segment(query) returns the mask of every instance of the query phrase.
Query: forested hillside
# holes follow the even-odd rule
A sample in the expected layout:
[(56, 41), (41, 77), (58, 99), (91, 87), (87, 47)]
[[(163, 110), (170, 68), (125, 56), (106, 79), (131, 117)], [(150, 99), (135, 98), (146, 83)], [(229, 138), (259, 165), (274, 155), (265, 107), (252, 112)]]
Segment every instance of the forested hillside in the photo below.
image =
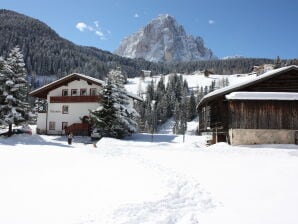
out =
[[(79, 72), (99, 78), (103, 77), (107, 74), (109, 69), (121, 66), (123, 72), (132, 75), (138, 75), (141, 69), (149, 69), (156, 72), (156, 65), (144, 60), (134, 60), (121, 57), (113, 54), (109, 52), (90, 47), (78, 46), (67, 40), (62, 38), (53, 30), (45, 24), (37, 20), (15, 12), (7, 10), (0, 10), (0, 55), (5, 57), (11, 49), (17, 45), (20, 47), (24, 55), (24, 58), (28, 74), (51, 75), (51, 74), (62, 75), (73, 72)], [(159, 67), (158, 71), (163, 71)]]

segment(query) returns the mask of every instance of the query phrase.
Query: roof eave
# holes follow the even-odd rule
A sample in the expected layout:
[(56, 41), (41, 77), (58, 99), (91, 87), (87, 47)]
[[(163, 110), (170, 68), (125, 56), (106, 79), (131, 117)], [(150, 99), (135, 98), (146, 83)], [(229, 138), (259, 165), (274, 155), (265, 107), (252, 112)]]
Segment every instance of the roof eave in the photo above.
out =
[[(291, 70), (298, 70), (298, 66), (296, 66), (292, 65), (294, 66), (289, 66), (282, 70), (272, 74), (273, 75), (262, 77), (261, 77), (257, 79), (247, 83), (246, 82), (242, 85), (237, 86), (228, 88), (226, 91), (219, 92), (218, 94), (215, 94), (208, 97), (208, 94), (206, 95), (207, 97), (203, 97), (199, 103), (197, 107), (198, 108), (207, 103), (228, 93), (239, 90), (240, 89), (245, 88), (257, 83), (264, 81), (273, 77), (281, 74), (285, 72), (287, 72)], [(265, 74), (262, 75), (266, 75), (266, 72)]]
[(58, 88), (66, 83), (67, 83), (76, 79), (82, 79), (88, 82), (95, 83), (93, 84), (99, 85), (103, 85), (104, 82), (100, 80), (96, 80), (95, 78), (90, 77), (80, 74), (76, 73), (72, 73), (72, 74), (66, 76), (62, 78), (43, 86), (37, 89), (30, 92), (29, 95), (35, 97), (42, 98), (46, 99), (48, 92), (56, 88)]

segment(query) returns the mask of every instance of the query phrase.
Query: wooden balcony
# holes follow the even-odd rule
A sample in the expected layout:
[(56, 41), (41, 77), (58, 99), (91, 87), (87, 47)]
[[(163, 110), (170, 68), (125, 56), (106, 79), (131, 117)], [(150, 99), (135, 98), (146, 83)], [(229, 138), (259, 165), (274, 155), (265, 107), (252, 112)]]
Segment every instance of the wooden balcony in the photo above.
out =
[(98, 102), (99, 98), (99, 96), (54, 96), (50, 97), (50, 103), (71, 103), (88, 102)]

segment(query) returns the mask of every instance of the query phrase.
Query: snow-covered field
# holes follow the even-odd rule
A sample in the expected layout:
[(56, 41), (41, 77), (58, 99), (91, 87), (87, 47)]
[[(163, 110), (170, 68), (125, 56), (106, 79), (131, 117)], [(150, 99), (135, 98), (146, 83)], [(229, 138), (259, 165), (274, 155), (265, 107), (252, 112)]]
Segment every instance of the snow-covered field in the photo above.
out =
[[(150, 224), (294, 224), (298, 224), (298, 145), (276, 145), (232, 146), (222, 143), (206, 147), (204, 137), (194, 135), (197, 122), (190, 122), (184, 144), (182, 136), (170, 135), (174, 121), (170, 120), (160, 128), (159, 133), (153, 136), (149, 134), (138, 134), (124, 140), (104, 138), (98, 142), (96, 149), (88, 138), (76, 137), (73, 145), (69, 146), (64, 136), (19, 135), (8, 138), (0, 137), (0, 224)], [(230, 84), (235, 84), (253, 77), (246, 75), (223, 76), (213, 75), (206, 77), (200, 74), (186, 75), (190, 89), (210, 85), (212, 81), (228, 77)], [(160, 77), (152, 77), (140, 82), (140, 78), (129, 79), (126, 87), (129, 92), (145, 91), (147, 85), (153, 79), (156, 84)], [(168, 76), (164, 79), (167, 83)]]
[(68, 146), (64, 137), (56, 136), (20, 135), (9, 138), (0, 138), (0, 224), (144, 224), (264, 224), (298, 224), (298, 190), (298, 147), (294, 145), (262, 145), (234, 147), (221, 143), (208, 147), (203, 146), (204, 138), (187, 134), (185, 143), (182, 142), (182, 137), (168, 134), (156, 134), (151, 143), (151, 135), (139, 134), (124, 140), (105, 138), (98, 142), (96, 148), (85, 138), (76, 138), (73, 145)]
[[(195, 90), (199, 87), (211, 86), (212, 81), (216, 81), (218, 84), (222, 79), (226, 78), (229, 80), (229, 84), (232, 85), (249, 80), (250, 79), (256, 77), (256, 75), (241, 74), (227, 75), (217, 75), (215, 74), (208, 77), (206, 77), (202, 74), (198, 72), (191, 74), (179, 74), (183, 76), (183, 79), (187, 81), (188, 83), (189, 88)], [(146, 77), (143, 81), (140, 77), (130, 78), (129, 77), (128, 82), (125, 86), (125, 87), (129, 93), (130, 92), (136, 94), (140, 93), (144, 93), (146, 90), (147, 85), (151, 83), (152, 80), (156, 85), (161, 77), (159, 75), (151, 77)], [(171, 74), (167, 74), (169, 75), (165, 75), (165, 82), (166, 84)]]

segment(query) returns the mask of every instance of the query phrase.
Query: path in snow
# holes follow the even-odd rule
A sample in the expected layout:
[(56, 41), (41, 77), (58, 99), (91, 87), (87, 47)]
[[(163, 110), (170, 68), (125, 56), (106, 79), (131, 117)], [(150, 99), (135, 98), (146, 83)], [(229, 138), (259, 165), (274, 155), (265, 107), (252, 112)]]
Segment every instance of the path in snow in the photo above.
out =
[(152, 143), (150, 134), (138, 134), (124, 140), (103, 138), (96, 149), (90, 144), (86, 144), (87, 138), (76, 138), (73, 145), (68, 146), (65, 137), (56, 136), (20, 135), (9, 138), (0, 138), (0, 223), (11, 224), (20, 223), (41, 224), (135, 224), (139, 223), (152, 224), (240, 224), (258, 224), (262, 223), (278, 224), (282, 223), (297, 224), (298, 190), (298, 145), (262, 145), (234, 147), (221, 143), (207, 147), (202, 146), (204, 140), (201, 136), (186, 135), (186, 142), (182, 143), (182, 137), (170, 134), (155, 134)]
[[(158, 127), (157, 133), (160, 134), (171, 134), (173, 133), (173, 129), (175, 122), (173, 118), (171, 118), (163, 124)], [(186, 135), (196, 135), (196, 131), (198, 124), (198, 118), (196, 118), (190, 122), (187, 122), (187, 128)]]
[[(127, 224), (151, 223), (174, 224), (199, 224), (199, 215), (207, 210), (214, 209), (218, 204), (212, 199), (210, 194), (205, 191), (197, 180), (180, 175), (175, 170), (165, 167), (151, 159), (143, 156), (144, 151), (138, 147), (125, 152), (125, 157), (137, 162), (142, 166), (162, 176), (163, 181), (167, 190), (167, 193), (157, 200), (151, 200), (140, 203), (131, 203), (125, 204), (116, 209), (113, 213), (105, 217), (101, 220), (92, 220), (99, 224), (103, 222), (108, 224), (112, 223)], [(142, 134), (144, 135), (138, 135), (137, 139), (142, 139), (139, 143), (140, 146), (145, 144), (146, 150), (148, 149), (148, 145), (153, 150), (160, 146), (166, 148), (167, 148), (172, 144), (178, 144), (176, 143), (165, 143), (168, 139), (168, 135), (159, 135), (155, 142), (145, 142), (144, 139), (151, 139), (150, 135)], [(112, 146), (113, 150), (108, 149), (107, 154), (112, 154), (117, 155), (117, 150), (122, 150), (123, 146), (120, 147), (116, 144)], [(106, 138), (97, 143), (99, 148), (108, 144), (109, 140), (110, 139)], [(82, 224), (87, 224), (88, 222), (83, 221)], [(164, 142), (162, 146), (160, 142)]]

